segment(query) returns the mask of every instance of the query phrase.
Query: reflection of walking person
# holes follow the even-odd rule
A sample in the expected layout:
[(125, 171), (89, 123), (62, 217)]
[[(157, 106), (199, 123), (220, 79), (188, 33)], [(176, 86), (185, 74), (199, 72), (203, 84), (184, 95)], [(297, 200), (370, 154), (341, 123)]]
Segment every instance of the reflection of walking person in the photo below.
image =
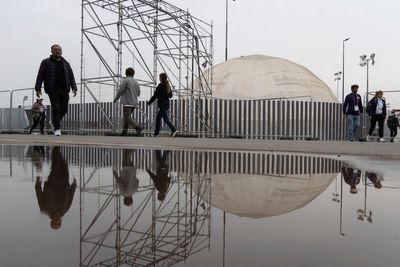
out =
[(358, 85), (352, 85), (351, 88), (352, 93), (348, 94), (345, 99), (345, 101), (343, 105), (343, 113), (346, 117), (347, 123), (347, 136), (348, 140), (353, 141), (354, 141), (354, 137), (357, 130), (360, 125), (360, 115), (363, 111), (363, 109), (361, 97), (357, 92), (359, 87)]
[(155, 137), (159, 136), (160, 129), (161, 125), (161, 119), (163, 119), (171, 131), (171, 137), (175, 137), (177, 133), (175, 126), (170, 122), (167, 111), (169, 110), (170, 103), (169, 102), (169, 98), (172, 98), (172, 93), (171, 86), (168, 80), (167, 74), (161, 73), (159, 77), (160, 78), (160, 82), (155, 90), (154, 94), (151, 98), (147, 103), (149, 105), (157, 99), (158, 107), (158, 112), (156, 116), (155, 129), (154, 135)]
[(76, 96), (77, 90), (74, 74), (70, 65), (62, 56), (62, 47), (56, 44), (51, 46), (51, 51), (52, 55), (48, 58), (44, 59), (41, 63), (38, 73), (35, 86), (37, 97), (40, 97), (42, 93), (41, 90), (42, 83), (44, 82), (44, 89), (50, 98), (52, 123), (54, 128), (54, 135), (61, 136), (61, 128), (60, 123), (63, 117), (67, 114), (70, 88), (72, 88), (74, 98)]
[(43, 190), (41, 184), (40, 177), (36, 178), (35, 190), (40, 210), (49, 216), (51, 221), (50, 224), (51, 228), (55, 230), (61, 227), (63, 215), (68, 211), (72, 203), (76, 187), (76, 183), (75, 178), (71, 186), (69, 183), (69, 175), (68, 166), (66, 161), (61, 154), (60, 147), (54, 147), (51, 154), (51, 170), (47, 180), (44, 184)]
[(128, 149), (124, 149), (122, 153), (123, 153), (122, 157), (122, 167), (119, 172), (119, 176), (116, 170), (113, 170), (113, 174), (121, 194), (124, 198), (124, 204), (127, 206), (131, 206), (133, 202), (133, 194), (137, 191), (139, 182), (137, 178), (137, 169), (134, 163), (132, 158), (133, 150)]
[(163, 154), (161, 150), (157, 150), (155, 151), (156, 163), (156, 174), (155, 174), (151, 171), (148, 168), (147, 171), (152, 179), (156, 189), (158, 190), (158, 193), (157, 197), (159, 201), (163, 201), (165, 198), (171, 181), (171, 177), (169, 177), (169, 168), (167, 162), (167, 158), (170, 151), (163, 151)]
[(33, 130), (37, 127), (38, 124), (40, 124), (40, 133), (43, 134), (44, 134), (45, 114), (45, 109), (42, 102), (43, 99), (42, 98), (38, 98), (36, 102), (33, 104), (32, 109), (32, 115), (33, 123), (29, 131), (29, 134), (31, 134)]
[(386, 103), (385, 99), (381, 98), (383, 97), (383, 91), (378, 91), (376, 92), (374, 97), (368, 102), (367, 107), (367, 112), (370, 118), (370, 128), (366, 139), (368, 142), (370, 138), (369, 138), (372, 134), (376, 126), (376, 122), (378, 122), (379, 132), (379, 142), (385, 142), (385, 139), (383, 139), (384, 127), (384, 123), (386, 116)]
[(373, 172), (365, 172), (365, 176), (373, 183), (375, 188), (380, 189), (382, 188), (382, 183), (381, 185), (382, 178), (375, 173)]
[(41, 172), (42, 170), (43, 164), (45, 160), (45, 147), (43, 146), (29, 146), (27, 152), (27, 156), (31, 158), (33, 166), (35, 166), (36, 170), (36, 171)]
[(391, 114), (388, 118), (387, 121), (387, 125), (390, 131), (390, 142), (394, 142), (394, 139), (397, 135), (397, 128), (400, 126), (399, 121), (396, 115), (394, 110), (392, 110)]
[(348, 167), (343, 166), (341, 171), (344, 179), (347, 184), (350, 185), (350, 193), (355, 194), (357, 193), (357, 189), (356, 186), (360, 183), (361, 175), (361, 171), (359, 170)]
[(130, 125), (136, 130), (139, 135), (141, 134), (142, 128), (132, 117), (135, 108), (137, 108), (138, 102), (138, 98), (140, 95), (140, 87), (137, 81), (133, 77), (135, 73), (134, 69), (130, 68), (127, 68), (125, 73), (127, 77), (122, 81), (119, 89), (115, 97), (114, 102), (115, 104), (121, 97), (121, 103), (123, 106), (123, 129), (122, 134), (123, 136), (127, 135), (127, 132)]

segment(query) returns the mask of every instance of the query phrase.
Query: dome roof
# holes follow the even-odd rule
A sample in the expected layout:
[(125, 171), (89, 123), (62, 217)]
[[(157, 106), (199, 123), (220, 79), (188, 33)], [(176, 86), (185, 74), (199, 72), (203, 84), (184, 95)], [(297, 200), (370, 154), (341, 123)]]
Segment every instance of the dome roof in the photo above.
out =
[(338, 102), (336, 97), (325, 83), (305, 67), (282, 58), (259, 55), (252, 55), (228, 60), (213, 67), (213, 97), (224, 99), (250, 100), (265, 99), (287, 98), (307, 101), (308, 100), (327, 102)]
[(223, 210), (229, 213), (243, 217), (260, 218), (285, 214), (305, 206), (324, 191), (338, 174), (336, 173), (330, 173), (326, 174), (316, 174), (298, 175), (295, 177), (286, 176), (288, 177), (268, 175), (238, 174), (225, 174), (213, 175), (211, 178), (211, 196), (210, 194), (211, 204), (206, 196), (202, 199), (207, 202), (212, 206)]

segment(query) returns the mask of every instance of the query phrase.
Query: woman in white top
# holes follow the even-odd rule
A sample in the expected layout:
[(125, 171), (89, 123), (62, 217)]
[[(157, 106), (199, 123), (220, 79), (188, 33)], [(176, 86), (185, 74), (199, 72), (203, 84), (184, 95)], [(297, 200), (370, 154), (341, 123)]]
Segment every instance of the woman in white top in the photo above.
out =
[(384, 126), (384, 122), (386, 117), (386, 102), (384, 98), (383, 97), (383, 91), (380, 90), (376, 92), (374, 97), (368, 102), (367, 108), (367, 112), (370, 118), (371, 125), (370, 126), (369, 132), (367, 136), (367, 141), (369, 141), (369, 137), (373, 132), (376, 126), (376, 122), (378, 122), (379, 132), (379, 142), (385, 142), (385, 139), (383, 139)]

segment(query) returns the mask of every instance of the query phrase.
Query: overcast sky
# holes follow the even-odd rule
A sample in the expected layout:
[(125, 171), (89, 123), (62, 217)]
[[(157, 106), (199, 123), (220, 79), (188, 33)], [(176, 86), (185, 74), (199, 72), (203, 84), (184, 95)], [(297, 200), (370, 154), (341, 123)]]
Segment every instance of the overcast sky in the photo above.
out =
[[(342, 40), (347, 37), (352, 37), (346, 47), (346, 92), (351, 83), (359, 83), (361, 93), (365, 92), (366, 81), (366, 69), (359, 66), (359, 56), (364, 53), (376, 52), (376, 65), (370, 69), (370, 90), (398, 90), (399, 81), (400, 41), (400, 20), (398, 16), (400, 0), (303, 0), (230, 0), (229, 59), (243, 55), (260, 54), (285, 58), (305, 66), (327, 83), (336, 95), (336, 88), (333, 73), (342, 69)], [(33, 86), (39, 65), (41, 60), (50, 54), (49, 48), (52, 43), (62, 44), (64, 56), (71, 62), (76, 77), (80, 77), (80, 24), (81, 0), (21, 0), (19, 1), (4, 1), (0, 13), (0, 34), (2, 38), (0, 53), (1, 57), (0, 67), (1, 73), (0, 90)], [(215, 42), (215, 63), (223, 62), (225, 39), (225, 0), (170, 0), (169, 2), (184, 9), (188, 9), (193, 15), (206, 21), (213, 21)], [(400, 102), (400, 93), (396, 94), (386, 94), (386, 97)]]

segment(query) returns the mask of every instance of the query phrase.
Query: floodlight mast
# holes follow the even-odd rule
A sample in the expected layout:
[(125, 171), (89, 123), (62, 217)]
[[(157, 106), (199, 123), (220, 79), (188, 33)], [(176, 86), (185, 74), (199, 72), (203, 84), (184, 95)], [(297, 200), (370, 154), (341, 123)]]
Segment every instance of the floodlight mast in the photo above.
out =
[(342, 42), (342, 105), (344, 102), (344, 95), (345, 79), (345, 43), (351, 39), (350, 37), (345, 39)]
[(367, 76), (366, 93), (366, 103), (368, 103), (369, 99), (369, 63), (371, 60), (371, 64), (374, 65), (375, 63), (375, 53), (371, 53), (369, 57), (366, 57), (368, 56), (364, 54), (360, 56), (361, 61), (360, 61), (359, 65), (362, 67), (367, 67)]
[(337, 82), (337, 87), (336, 94), (338, 101), (339, 99), (339, 83), (341, 79), (342, 72), (341, 71), (334, 73), (335, 79), (333, 80)]

